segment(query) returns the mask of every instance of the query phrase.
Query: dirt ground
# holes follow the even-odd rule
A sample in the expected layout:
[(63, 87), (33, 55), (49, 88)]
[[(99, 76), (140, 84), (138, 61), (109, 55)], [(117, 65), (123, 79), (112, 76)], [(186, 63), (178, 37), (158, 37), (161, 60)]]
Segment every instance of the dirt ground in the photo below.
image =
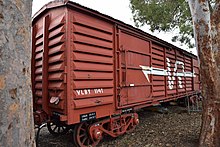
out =
[[(142, 110), (138, 112), (140, 120), (140, 123), (132, 133), (123, 135), (117, 138), (106, 137), (99, 143), (98, 147), (196, 147), (198, 144), (199, 134), (201, 123), (201, 115), (199, 112), (191, 113), (187, 113), (187, 109), (185, 107), (173, 106), (167, 106), (168, 110), (168, 114), (163, 114), (156, 112)], [(41, 132), (39, 143), (39, 147), (47, 147), (51, 146), (56, 147), (69, 147), (74, 146), (72, 142), (72, 133), (70, 132), (65, 135), (57, 137), (52, 136), (45, 127)]]

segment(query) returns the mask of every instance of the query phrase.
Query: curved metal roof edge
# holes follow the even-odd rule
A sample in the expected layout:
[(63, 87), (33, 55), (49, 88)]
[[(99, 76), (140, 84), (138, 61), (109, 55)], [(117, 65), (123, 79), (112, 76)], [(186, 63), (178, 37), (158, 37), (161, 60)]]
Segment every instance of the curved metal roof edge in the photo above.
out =
[(55, 0), (46, 4), (37, 12), (36, 12), (32, 18), (32, 22), (33, 21), (41, 14), (49, 9), (65, 6), (69, 6), (76, 7), (79, 9), (84, 9), (84, 11), (89, 11), (93, 13), (91, 14), (97, 15), (97, 16), (112, 22), (117, 23), (123, 26), (123, 27), (132, 28), (132, 30), (137, 31), (142, 34), (146, 35), (151, 41), (156, 40), (158, 41), (153, 41), (158, 43), (166, 46), (170, 48), (175, 48), (186, 53), (187, 54), (192, 56), (197, 57), (197, 56), (185, 50), (174, 45), (159, 38), (155, 36), (145, 32), (144, 31), (129, 24), (127, 24), (123, 22), (105, 14), (100, 13), (99, 11), (95, 10), (92, 9), (81, 5), (75, 2), (73, 2), (69, 0)]
[(32, 16), (32, 21), (33, 21), (42, 13), (48, 9), (53, 9), (51, 8), (59, 7), (67, 5), (67, 2), (68, 4), (69, 0), (55, 0), (53, 1), (52, 1), (46, 4)]

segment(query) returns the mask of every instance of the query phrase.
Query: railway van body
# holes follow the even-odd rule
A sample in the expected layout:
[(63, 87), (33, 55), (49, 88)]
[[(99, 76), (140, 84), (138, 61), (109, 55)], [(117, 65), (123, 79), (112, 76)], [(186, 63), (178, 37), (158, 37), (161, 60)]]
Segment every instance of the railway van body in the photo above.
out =
[[(115, 137), (131, 130), (139, 123), (135, 110), (145, 107), (151, 106), (185, 97), (197, 96), (200, 92), (200, 87), (198, 61), (196, 56), (174, 46), (160, 39), (115, 19), (70, 1), (63, 2), (59, 1), (55, 1), (47, 4), (34, 16), (32, 26), (32, 85), (34, 104), (34, 110), (35, 124), (41, 125), (44, 122), (50, 121), (57, 126), (61, 126), (64, 132), (68, 125), (75, 126), (74, 135), (76, 146), (95, 146), (105, 133), (106, 134)], [(83, 136), (82, 128), (86, 130), (87, 136)]]

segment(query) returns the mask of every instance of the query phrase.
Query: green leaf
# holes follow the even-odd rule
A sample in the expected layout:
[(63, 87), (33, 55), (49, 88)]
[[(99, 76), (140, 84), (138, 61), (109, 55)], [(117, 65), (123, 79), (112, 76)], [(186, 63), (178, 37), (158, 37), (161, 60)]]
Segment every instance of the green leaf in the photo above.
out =
[(145, 25), (149, 25), (152, 32), (156, 30), (160, 31), (171, 32), (178, 28), (180, 30), (179, 34), (181, 34), (178, 36), (174, 36), (172, 40), (173, 41), (179, 41), (182, 43), (187, 44), (190, 48), (194, 47), (194, 45), (191, 40), (193, 39), (192, 19), (191, 16), (187, 1), (186, 3), (186, 0), (130, 0), (130, 7), (132, 11), (133, 17), (135, 24), (135, 26), (139, 27)]

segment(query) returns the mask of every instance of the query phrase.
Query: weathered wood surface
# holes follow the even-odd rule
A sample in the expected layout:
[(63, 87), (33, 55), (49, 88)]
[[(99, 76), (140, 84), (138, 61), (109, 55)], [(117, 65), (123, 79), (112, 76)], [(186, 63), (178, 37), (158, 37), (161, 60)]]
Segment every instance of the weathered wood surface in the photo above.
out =
[(15, 147), (26, 147), (35, 146), (33, 125), (32, 108), (31, 78), (31, 69), (30, 65), (31, 61), (31, 16), (32, 0), (0, 0), (0, 147), (6, 147), (10, 146)]

